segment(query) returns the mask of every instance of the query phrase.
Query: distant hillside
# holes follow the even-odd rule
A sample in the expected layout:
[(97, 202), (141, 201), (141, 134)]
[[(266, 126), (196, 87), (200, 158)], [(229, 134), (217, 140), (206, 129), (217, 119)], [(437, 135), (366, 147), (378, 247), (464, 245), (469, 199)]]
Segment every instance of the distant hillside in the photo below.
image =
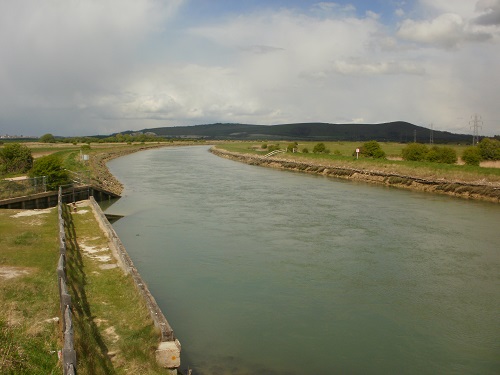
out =
[[(202, 125), (170, 127), (143, 129), (142, 132), (152, 132), (160, 136), (171, 138), (189, 138), (247, 140), (275, 140), (279, 139), (298, 140), (364, 141), (369, 140), (401, 142), (412, 142), (416, 138), (420, 142), (428, 142), (430, 138), (430, 129), (414, 125), (408, 122), (399, 121), (377, 124), (340, 124), (318, 123), (301, 123), (274, 125), (258, 125), (221, 123)], [(435, 143), (471, 143), (472, 135), (457, 134), (434, 130), (433, 137)]]

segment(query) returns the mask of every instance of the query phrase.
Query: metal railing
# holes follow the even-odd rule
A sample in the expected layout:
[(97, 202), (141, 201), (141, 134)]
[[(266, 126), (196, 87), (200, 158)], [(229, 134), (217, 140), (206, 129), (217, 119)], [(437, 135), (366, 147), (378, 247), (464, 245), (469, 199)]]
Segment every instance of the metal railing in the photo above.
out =
[(60, 299), (61, 319), (61, 324), (63, 336), (63, 342), (64, 344), (61, 355), (64, 375), (72, 375), (76, 374), (76, 352), (74, 348), (74, 341), (72, 315), (72, 309), (71, 296), (68, 292), (66, 269), (66, 246), (65, 223), (63, 216), (62, 187), (59, 187), (58, 200), (58, 212), (59, 234), (59, 249), (60, 255), (57, 268), (58, 283)]
[(276, 155), (276, 154), (281, 153), (285, 153), (288, 151), (285, 149), (280, 149), (272, 151), (265, 155), (264, 156), (265, 158)]
[(41, 177), (27, 178), (16, 178), (6, 179), (0, 180), (0, 199), (5, 199), (22, 196), (40, 193), (47, 191), (47, 180), (46, 176), (39, 176)]

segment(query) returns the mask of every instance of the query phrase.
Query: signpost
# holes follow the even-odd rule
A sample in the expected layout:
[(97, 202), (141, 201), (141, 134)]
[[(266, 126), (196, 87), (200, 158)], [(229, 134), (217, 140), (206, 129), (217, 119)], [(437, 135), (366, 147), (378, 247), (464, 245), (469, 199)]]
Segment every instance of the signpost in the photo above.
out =
[(356, 148), (356, 158), (359, 159), (359, 155), (360, 149), (358, 148)]

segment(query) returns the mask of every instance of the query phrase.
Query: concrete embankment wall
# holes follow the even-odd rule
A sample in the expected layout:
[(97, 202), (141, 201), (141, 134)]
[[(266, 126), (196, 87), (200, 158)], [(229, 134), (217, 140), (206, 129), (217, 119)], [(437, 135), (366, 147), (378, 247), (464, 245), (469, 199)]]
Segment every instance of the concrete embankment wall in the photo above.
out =
[(90, 201), (93, 208), (94, 215), (104, 233), (108, 236), (110, 247), (122, 270), (132, 276), (136, 287), (146, 303), (152, 319), (155, 325), (160, 331), (160, 343), (156, 352), (157, 361), (164, 367), (169, 369), (171, 374), (177, 374), (177, 369), (180, 365), (180, 356), (181, 346), (179, 342), (175, 337), (174, 332), (147, 286), (134, 265), (121, 241), (98, 204), (93, 197), (90, 197)]
[(484, 184), (477, 184), (461, 182), (433, 180), (425, 179), (409, 176), (367, 170), (363, 170), (323, 165), (319, 164), (282, 159), (277, 157), (266, 158), (260, 155), (242, 154), (219, 149), (214, 147), (209, 150), (215, 155), (248, 164), (321, 175), (346, 179), (362, 181), (400, 188), (444, 194), (463, 198), (483, 200), (500, 203), (500, 188)]

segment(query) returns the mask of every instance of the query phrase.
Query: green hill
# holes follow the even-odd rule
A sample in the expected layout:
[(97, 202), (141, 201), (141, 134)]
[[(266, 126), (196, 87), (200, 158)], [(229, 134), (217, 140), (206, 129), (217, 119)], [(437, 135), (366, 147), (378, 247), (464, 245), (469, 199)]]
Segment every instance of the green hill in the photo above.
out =
[[(213, 124), (143, 129), (142, 132), (152, 132), (160, 136), (171, 138), (232, 139), (237, 140), (265, 139), (316, 140), (345, 141), (359, 141), (370, 140), (400, 142), (413, 142), (415, 138), (420, 142), (429, 142), (431, 129), (400, 121), (392, 122), (376, 124), (341, 124), (319, 123), (300, 123), (273, 125), (260, 125), (217, 123)], [(472, 135), (458, 134), (434, 130), (433, 137), (435, 143), (471, 143)]]

